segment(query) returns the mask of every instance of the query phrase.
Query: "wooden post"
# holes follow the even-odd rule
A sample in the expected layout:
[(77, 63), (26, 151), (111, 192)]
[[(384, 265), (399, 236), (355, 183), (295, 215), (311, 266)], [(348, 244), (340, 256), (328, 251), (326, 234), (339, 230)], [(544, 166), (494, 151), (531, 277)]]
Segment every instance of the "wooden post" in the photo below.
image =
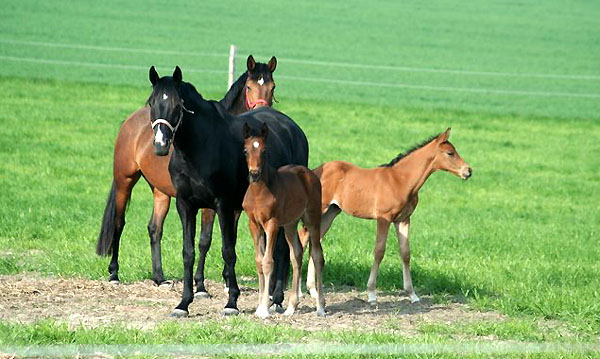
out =
[(231, 45), (230, 47), (229, 60), (228, 83), (228, 91), (232, 85), (234, 81), (235, 71), (235, 59), (237, 51), (237, 47), (235, 45)]

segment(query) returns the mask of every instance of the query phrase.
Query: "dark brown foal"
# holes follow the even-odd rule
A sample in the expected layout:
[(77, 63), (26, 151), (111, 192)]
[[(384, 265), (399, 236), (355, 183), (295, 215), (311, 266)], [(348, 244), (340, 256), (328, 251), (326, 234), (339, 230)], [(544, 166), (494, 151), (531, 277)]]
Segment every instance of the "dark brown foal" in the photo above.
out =
[[(290, 248), (290, 255), (293, 271), (292, 289), (290, 294), (288, 308), (283, 315), (292, 315), (298, 304), (300, 286), (303, 249), (298, 237), (297, 227), (301, 218), (308, 233), (310, 248), (310, 256), (315, 266), (316, 280), (317, 316), (325, 316), (325, 302), (322, 286), (322, 274), (324, 259), (320, 243), (321, 189), (319, 178), (305, 166), (293, 165), (283, 166), (277, 170), (270, 166), (265, 159), (268, 154), (266, 143), (268, 128), (263, 124), (260, 135), (252, 135), (249, 125), (244, 123), (244, 149), (248, 165), (250, 183), (243, 201), (243, 207), (248, 216), (250, 231), (254, 241), (256, 266), (259, 282), (259, 303), (255, 314), (263, 319), (269, 316), (269, 301), (268, 290), (273, 269), (273, 254), (278, 227), (284, 227), (285, 236)], [(266, 233), (266, 245), (260, 242)]]

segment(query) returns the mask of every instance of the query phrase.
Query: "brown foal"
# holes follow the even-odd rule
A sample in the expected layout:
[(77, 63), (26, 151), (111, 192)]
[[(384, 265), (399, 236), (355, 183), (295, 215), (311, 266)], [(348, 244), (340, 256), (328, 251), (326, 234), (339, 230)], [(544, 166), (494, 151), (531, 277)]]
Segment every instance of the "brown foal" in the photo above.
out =
[[(450, 128), (411, 150), (398, 156), (388, 164), (376, 168), (368, 169), (360, 168), (348, 162), (336, 161), (325, 163), (313, 171), (320, 178), (322, 189), (322, 201), (321, 238), (325, 235), (337, 215), (343, 211), (355, 217), (377, 220), (377, 234), (374, 252), (374, 261), (368, 281), (368, 303), (376, 304), (375, 289), (379, 267), (384, 255), (389, 227), (393, 222), (397, 234), (403, 266), (403, 276), (404, 288), (413, 303), (419, 301), (412, 284), (410, 269), (410, 254), (409, 237), (410, 217), (418, 204), (418, 192), (430, 175), (437, 170), (448, 171), (466, 180), (472, 175), (472, 170), (459, 155), (454, 146), (448, 140)], [(307, 276), (307, 286), (314, 297), (314, 267), (310, 260)], [(302, 229), (300, 235), (304, 246), (306, 242), (306, 231)]]
[[(267, 141), (268, 127), (263, 124), (260, 135), (253, 135), (248, 124), (244, 124), (244, 146), (249, 172), (249, 185), (243, 201), (243, 208), (248, 215), (250, 231), (254, 241), (256, 266), (259, 282), (259, 303), (255, 314), (263, 319), (269, 316), (269, 299), (268, 290), (273, 269), (273, 254), (278, 228), (283, 226), (290, 249), (290, 255), (293, 271), (292, 289), (290, 294), (288, 308), (283, 315), (292, 315), (298, 304), (300, 288), (303, 247), (299, 241), (297, 228), (301, 218), (307, 231), (307, 243), (310, 239), (310, 256), (316, 272), (316, 283), (315, 296), (318, 316), (325, 316), (325, 301), (322, 288), (322, 273), (324, 262), (319, 233), (321, 214), (321, 189), (319, 178), (306, 167), (297, 165), (287, 165), (276, 170), (268, 164), (265, 158), (268, 154)], [(266, 233), (266, 246), (263, 240)]]

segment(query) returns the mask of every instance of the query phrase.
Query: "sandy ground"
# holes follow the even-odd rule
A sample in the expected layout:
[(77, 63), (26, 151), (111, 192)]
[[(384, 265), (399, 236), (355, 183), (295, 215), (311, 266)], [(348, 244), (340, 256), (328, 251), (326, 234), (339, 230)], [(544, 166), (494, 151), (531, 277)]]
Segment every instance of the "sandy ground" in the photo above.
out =
[[(169, 287), (157, 287), (150, 281), (114, 285), (104, 281), (68, 278), (43, 278), (33, 274), (21, 274), (14, 276), (0, 276), (0, 320), (5, 321), (27, 323), (49, 318), (68, 323), (70, 327), (95, 327), (113, 324), (122, 324), (129, 327), (150, 328), (161, 322), (172, 320), (167, 316), (179, 302), (183, 284), (179, 281)], [(377, 306), (373, 307), (366, 302), (366, 293), (350, 288), (337, 288), (326, 292), (327, 318), (316, 317), (314, 300), (305, 293), (295, 314), (291, 318), (276, 313), (264, 321), (254, 316), (258, 294), (255, 288), (242, 287), (238, 303), (241, 315), (271, 325), (289, 324), (295, 328), (310, 330), (337, 329), (377, 330), (399, 332), (407, 335), (414, 334), (421, 323), (450, 323), (489, 320), (503, 320), (504, 316), (493, 312), (481, 312), (470, 310), (466, 305), (457, 303), (433, 304), (431, 298), (421, 297), (421, 303), (411, 303), (406, 296), (390, 293), (379, 293)], [(207, 289), (213, 297), (209, 299), (197, 299), (190, 305), (190, 317), (178, 320), (184, 322), (200, 322), (208, 319), (226, 320), (220, 313), (226, 301), (222, 284), (208, 281)]]

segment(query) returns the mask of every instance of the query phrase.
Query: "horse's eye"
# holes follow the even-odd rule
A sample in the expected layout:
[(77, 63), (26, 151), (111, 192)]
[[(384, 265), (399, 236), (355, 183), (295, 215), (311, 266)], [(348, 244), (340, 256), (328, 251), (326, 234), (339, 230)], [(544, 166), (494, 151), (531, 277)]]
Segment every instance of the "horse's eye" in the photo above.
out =
[(454, 152), (450, 151), (446, 153), (448, 154), (446, 155), (450, 156), (454, 156)]
[(247, 86), (247, 89), (250, 90), (251, 90), (250, 86)]

